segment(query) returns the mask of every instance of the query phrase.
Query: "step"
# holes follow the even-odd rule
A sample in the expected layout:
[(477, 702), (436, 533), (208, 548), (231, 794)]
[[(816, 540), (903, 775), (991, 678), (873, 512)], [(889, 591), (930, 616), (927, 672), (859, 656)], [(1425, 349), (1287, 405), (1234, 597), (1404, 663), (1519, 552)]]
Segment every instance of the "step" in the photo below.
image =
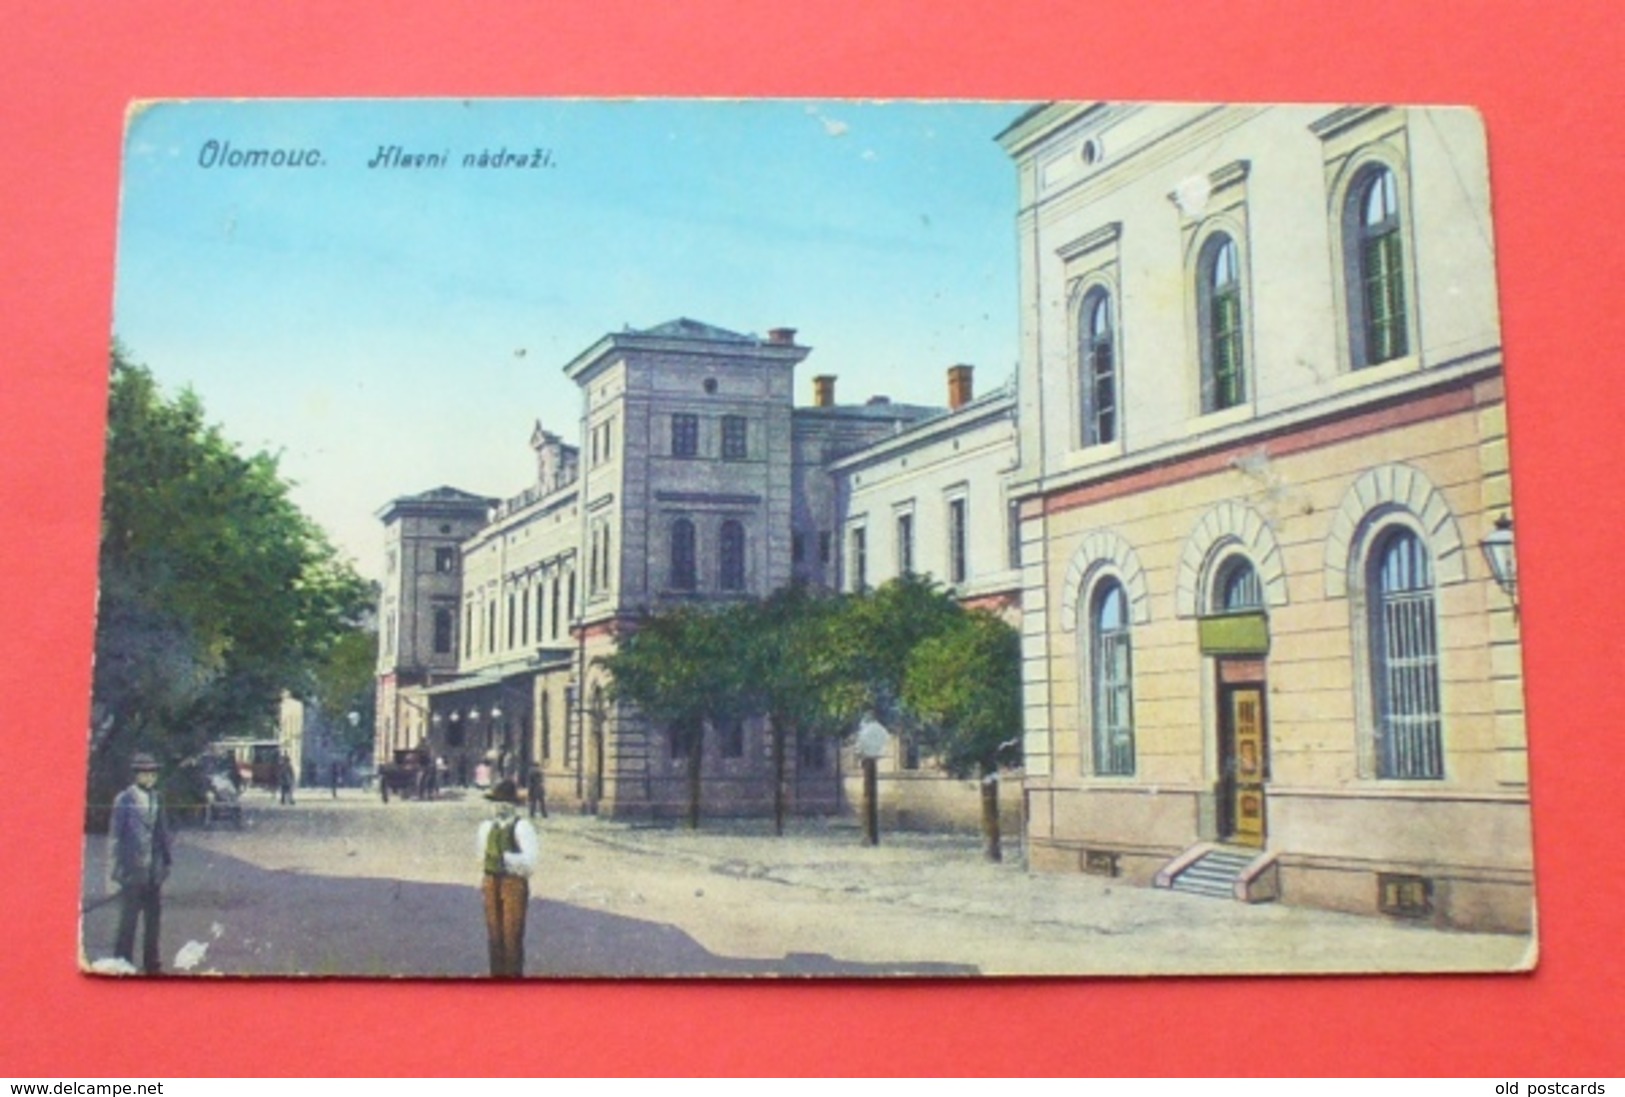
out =
[(1233, 886), (1229, 883), (1225, 883), (1206, 881), (1191, 881), (1181, 877), (1172, 884), (1170, 890), (1183, 893), (1200, 895), (1210, 897), (1230, 899), (1234, 898)]
[(1171, 883), (1171, 890), (1217, 898), (1234, 899), (1234, 884), (1253, 859), (1253, 855), (1215, 849), (1185, 868)]

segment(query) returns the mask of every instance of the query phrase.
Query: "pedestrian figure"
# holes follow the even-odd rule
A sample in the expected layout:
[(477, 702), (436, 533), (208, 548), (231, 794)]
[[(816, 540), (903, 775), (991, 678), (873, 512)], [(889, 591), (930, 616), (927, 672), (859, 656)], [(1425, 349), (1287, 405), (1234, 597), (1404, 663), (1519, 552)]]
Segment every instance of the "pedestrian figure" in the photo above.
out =
[(545, 802), (545, 789), (542, 771), (539, 764), (533, 763), (530, 768), (527, 779), (527, 800), (529, 817), (534, 818), (539, 814), (545, 818), (547, 814)]
[(480, 824), (476, 845), (484, 867), (482, 885), (491, 975), (500, 978), (518, 978), (524, 974), (524, 939), (529, 892), (529, 877), (535, 867), (540, 847), (535, 829), (529, 821), (518, 816), (518, 796), (515, 781), (502, 780), (485, 796), (493, 805), (493, 818)]
[(114, 954), (134, 967), (134, 944), (137, 919), (143, 922), (143, 946), (141, 970), (148, 974), (161, 973), (160, 930), (161, 889), (173, 862), (168, 823), (155, 787), (159, 766), (149, 754), (137, 753), (132, 761), (133, 782), (115, 798), (112, 816), (113, 857), (112, 870), (114, 882), (119, 886), (121, 906)]
[(329, 781), (332, 798), (336, 799), (341, 776), (340, 763), (335, 761), (330, 764)]
[(279, 804), (294, 805), (294, 771), (288, 756), (284, 753), (279, 759), (278, 772)]

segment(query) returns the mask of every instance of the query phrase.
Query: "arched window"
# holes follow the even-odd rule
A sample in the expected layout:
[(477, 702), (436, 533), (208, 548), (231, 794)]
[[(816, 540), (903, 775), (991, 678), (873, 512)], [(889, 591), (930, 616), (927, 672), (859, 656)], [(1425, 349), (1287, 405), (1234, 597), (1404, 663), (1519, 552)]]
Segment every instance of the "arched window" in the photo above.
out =
[(673, 589), (689, 591), (697, 588), (697, 580), (695, 529), (693, 522), (685, 518), (680, 518), (672, 522), (670, 552), (670, 585)]
[(1132, 775), (1135, 766), (1131, 679), (1132, 665), (1131, 639), (1126, 595), (1120, 583), (1112, 578), (1099, 583), (1092, 602), (1090, 644), (1094, 771), (1100, 775)]
[(1402, 526), (1384, 533), (1374, 544), (1367, 571), (1372, 700), (1378, 777), (1401, 779), (1442, 779), (1443, 765), (1434, 584), (1430, 555), (1418, 534)]
[(1204, 412), (1213, 412), (1239, 405), (1247, 399), (1241, 279), (1238, 251), (1234, 239), (1223, 233), (1214, 233), (1203, 246), (1197, 270), (1197, 296), (1202, 365), (1202, 408)]
[(1083, 304), (1079, 358), (1082, 429), (1082, 445), (1087, 446), (1115, 441), (1117, 430), (1117, 353), (1110, 294), (1098, 287), (1086, 296)]
[(1345, 260), (1348, 265), (1353, 366), (1357, 368), (1403, 357), (1408, 351), (1404, 253), (1398, 186), (1394, 172), (1379, 165), (1363, 173), (1350, 190), (1345, 218)]
[(1261, 609), (1263, 605), (1262, 587), (1257, 573), (1249, 560), (1242, 556), (1233, 556), (1222, 564), (1215, 577), (1212, 602), (1213, 613), (1243, 612)]
[(745, 536), (743, 524), (735, 519), (722, 522), (720, 534), (720, 588), (725, 591), (742, 591), (745, 587)]

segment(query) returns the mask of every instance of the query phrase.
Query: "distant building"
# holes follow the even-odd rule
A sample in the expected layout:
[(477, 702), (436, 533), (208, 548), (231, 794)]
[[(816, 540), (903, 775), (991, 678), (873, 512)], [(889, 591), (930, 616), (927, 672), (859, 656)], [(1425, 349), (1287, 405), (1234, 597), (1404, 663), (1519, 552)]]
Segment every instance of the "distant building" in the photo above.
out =
[(1478, 546), (1510, 510), (1502, 369), (1484, 135), (1470, 112), (1426, 109), (1057, 104), (1028, 113), (999, 138), (1019, 170), (1022, 344), (1019, 384), (1022, 605), (1026, 675), (1025, 749), (1031, 864), (1042, 869), (1115, 873), (1136, 882), (1411, 916), (1464, 927), (1527, 930), (1533, 906), (1520, 639), (1512, 601), (1493, 579)]
[[(600, 660), (645, 613), (676, 605), (762, 597), (795, 579), (828, 588), (858, 581), (842, 551), (850, 499), (886, 482), (844, 462), (882, 443), (958, 480), (961, 581), (966, 593), (1013, 600), (1017, 582), (998, 544), (984, 547), (980, 530), (996, 527), (1006, 513), (998, 478), (953, 457), (951, 436), (961, 436), (978, 465), (1011, 467), (1008, 395), (953, 410), (894, 404), (882, 397), (857, 405), (836, 404), (834, 376), (817, 376), (811, 406), (793, 407), (793, 369), (810, 354), (786, 328), (759, 339), (684, 319), (653, 328), (609, 334), (564, 366), (583, 394), (581, 445), (573, 447), (538, 423), (532, 437), (537, 476), (531, 487), (503, 502), (448, 488), (394, 500), (380, 514), (386, 528), (386, 578), (380, 608), (378, 757), (421, 748), (458, 780), (483, 772), (517, 777), (540, 765), (550, 801), (620, 816), (672, 816), (687, 809), (687, 761), (678, 736), (613, 703)], [(721, 814), (760, 813), (771, 809), (771, 772), (766, 729), (751, 721), (708, 734), (704, 767), (706, 809)], [(838, 752), (811, 743), (794, 761), (793, 801), (801, 811), (838, 811), (843, 793)], [(945, 528), (954, 502), (939, 494), (920, 501), (922, 537), (933, 537), (930, 569), (949, 579)], [(972, 483), (986, 514), (973, 524), (963, 488)], [(965, 818), (974, 819), (975, 796), (965, 794)], [(968, 394), (968, 366), (955, 373)]]

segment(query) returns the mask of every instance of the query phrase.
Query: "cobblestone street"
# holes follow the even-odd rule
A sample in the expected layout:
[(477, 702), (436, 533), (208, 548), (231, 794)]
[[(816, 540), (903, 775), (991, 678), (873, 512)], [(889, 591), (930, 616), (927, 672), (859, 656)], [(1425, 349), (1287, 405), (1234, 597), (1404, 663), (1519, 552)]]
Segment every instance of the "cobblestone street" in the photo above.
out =
[[(1100, 878), (1027, 874), (1013, 841), (1002, 865), (984, 863), (975, 836), (889, 833), (878, 848), (863, 847), (851, 822), (796, 821), (787, 837), (775, 839), (766, 823), (707, 822), (699, 833), (559, 815), (539, 821), (543, 855), (532, 885), (526, 972), (539, 976), (817, 976), (1506, 970), (1533, 959), (1524, 937), (1451, 933), (1392, 921), (1270, 904), (1250, 906), (1129, 886)], [(337, 801), (314, 789), (291, 808), (251, 793), (243, 829), (182, 830), (162, 912), (164, 953), (170, 973), (238, 975), (480, 976), (486, 960), (473, 835), (488, 806), (478, 797), (382, 804), (373, 796), (346, 789)], [(87, 840), (82, 952), (88, 965), (109, 956), (118, 910), (106, 882), (106, 840)]]

